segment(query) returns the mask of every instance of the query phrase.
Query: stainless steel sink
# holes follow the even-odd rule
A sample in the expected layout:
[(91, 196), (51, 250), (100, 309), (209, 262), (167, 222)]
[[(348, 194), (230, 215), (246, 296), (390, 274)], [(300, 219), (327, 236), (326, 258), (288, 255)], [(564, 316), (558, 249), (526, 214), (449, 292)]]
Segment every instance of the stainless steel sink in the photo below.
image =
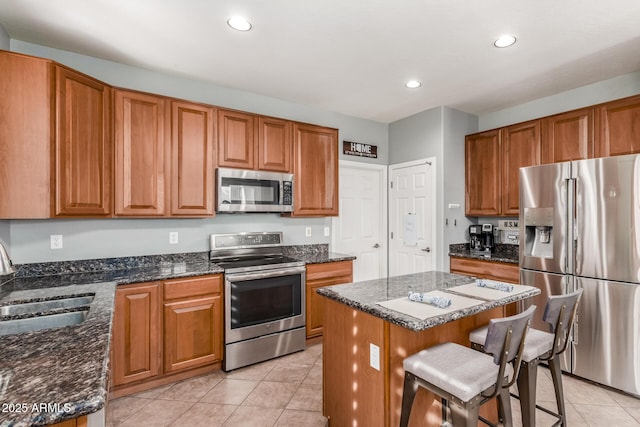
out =
[(89, 309), (85, 310), (45, 315), (40, 315), (33, 317), (12, 320), (0, 321), (0, 336), (16, 334), (41, 330), (46, 329), (57, 328), (79, 324), (86, 320)]
[(89, 295), (85, 296), (82, 296), (33, 302), (29, 302), (4, 306), (0, 306), (0, 316), (12, 316), (33, 313), (42, 313), (54, 310), (73, 308), (89, 305), (93, 301), (94, 297), (93, 295)]

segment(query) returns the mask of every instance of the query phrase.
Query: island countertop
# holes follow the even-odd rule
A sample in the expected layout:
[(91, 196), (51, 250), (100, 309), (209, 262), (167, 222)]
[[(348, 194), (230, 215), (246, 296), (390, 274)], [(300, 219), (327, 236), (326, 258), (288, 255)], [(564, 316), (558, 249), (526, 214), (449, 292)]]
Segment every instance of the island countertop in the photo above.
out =
[(474, 298), (480, 300), (477, 305), (421, 320), (406, 314), (383, 307), (377, 302), (384, 302), (407, 296), (409, 291), (423, 293), (436, 290), (447, 292), (453, 287), (473, 283), (474, 279), (468, 276), (435, 271), (412, 274), (346, 284), (323, 287), (317, 290), (318, 294), (410, 330), (418, 332), (439, 325), (494, 308), (532, 297), (540, 293), (539, 289), (531, 289), (525, 292), (512, 294), (506, 293), (504, 298), (493, 300), (486, 300)]

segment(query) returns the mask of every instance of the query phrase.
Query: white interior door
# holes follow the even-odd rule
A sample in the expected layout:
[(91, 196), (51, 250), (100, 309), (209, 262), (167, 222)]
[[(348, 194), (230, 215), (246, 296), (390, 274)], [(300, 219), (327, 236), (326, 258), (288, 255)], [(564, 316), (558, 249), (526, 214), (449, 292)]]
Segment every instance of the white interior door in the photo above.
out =
[(436, 247), (435, 240), (435, 158), (409, 162), (390, 166), (390, 179), (389, 202), (390, 206), (389, 221), (389, 275), (394, 276), (432, 270), (435, 257), (434, 251)]
[(354, 282), (386, 277), (387, 252), (386, 235), (386, 185), (387, 177), (386, 166), (346, 161), (340, 161), (339, 168), (339, 209), (340, 215), (332, 219), (332, 251), (356, 256), (353, 266), (353, 278)]

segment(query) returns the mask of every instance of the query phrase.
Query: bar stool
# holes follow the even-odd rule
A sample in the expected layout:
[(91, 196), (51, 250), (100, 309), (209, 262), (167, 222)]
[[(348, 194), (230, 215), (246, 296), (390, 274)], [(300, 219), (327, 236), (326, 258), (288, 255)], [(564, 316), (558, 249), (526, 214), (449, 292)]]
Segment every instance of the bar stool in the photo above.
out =
[[(566, 426), (566, 417), (559, 355), (567, 349), (569, 334), (574, 321), (579, 299), (582, 293), (582, 288), (574, 293), (549, 297), (543, 315), (543, 320), (550, 325), (550, 333), (531, 328), (527, 334), (521, 364), (521, 372), (517, 379), (523, 427), (535, 427), (535, 408), (539, 409), (559, 419), (554, 425)], [(558, 413), (553, 412), (536, 404), (537, 365), (542, 361), (548, 362), (553, 381)], [(488, 327), (484, 327), (470, 333), (471, 348), (482, 351), (487, 351), (483, 345), (488, 332)]]
[[(511, 409), (509, 403), (509, 388), (515, 381), (518, 375), (526, 333), (535, 310), (535, 305), (522, 313), (506, 318), (494, 319), (490, 321), (484, 347), (489, 354), (480, 353), (469, 348), (455, 343), (444, 343), (421, 351), (404, 359), (403, 366), (405, 371), (400, 426), (404, 427), (408, 425), (412, 405), (419, 385), (437, 395), (450, 407), (453, 426), (476, 427), (479, 418), (479, 406), (497, 396), (502, 403), (499, 407), (501, 419), (505, 420), (505, 426), (511, 426)], [(512, 368), (511, 361), (515, 362)]]

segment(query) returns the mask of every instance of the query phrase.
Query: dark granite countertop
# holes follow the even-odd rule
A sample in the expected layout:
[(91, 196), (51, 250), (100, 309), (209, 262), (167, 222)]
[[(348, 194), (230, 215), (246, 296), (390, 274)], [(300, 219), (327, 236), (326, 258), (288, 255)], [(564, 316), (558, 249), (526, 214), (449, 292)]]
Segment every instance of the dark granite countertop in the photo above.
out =
[(476, 259), (488, 261), (500, 262), (514, 264), (519, 264), (519, 254), (517, 245), (512, 245), (500, 244), (496, 245), (495, 251), (490, 253), (482, 252), (473, 252), (469, 250), (469, 245), (465, 243), (460, 244), (453, 244), (449, 245), (449, 256), (464, 258)]
[(427, 272), (325, 287), (317, 289), (317, 293), (326, 297), (400, 326), (415, 331), (420, 331), (500, 306), (531, 297), (540, 293), (539, 289), (534, 289), (528, 292), (512, 295), (506, 294), (505, 298), (492, 301), (483, 301), (478, 305), (422, 320), (413, 317), (381, 306), (375, 303), (406, 297), (409, 291), (418, 292), (428, 292), (436, 290), (445, 291), (449, 288), (474, 282), (472, 278), (467, 276), (435, 271)]
[(334, 262), (354, 260), (357, 258), (352, 255), (342, 254), (331, 252), (326, 253), (316, 254), (304, 254), (296, 255), (295, 257), (300, 260), (303, 261), (307, 264), (313, 264)]
[[(13, 335), (0, 336), (0, 403), (27, 405), (22, 407), (9, 406), (0, 412), (0, 426), (13, 426), (46, 425), (98, 411), (105, 405), (108, 387), (109, 350), (116, 285), (222, 273), (222, 268), (203, 260), (159, 261), (155, 266), (143, 265), (139, 267), (102, 271), (90, 271), (33, 277), (18, 277), (0, 286), (0, 306), (26, 301), (40, 300), (69, 295), (95, 294), (85, 321), (77, 325)], [(83, 267), (69, 263), (68, 271), (83, 271)], [(39, 404), (53, 404), (55, 408), (48, 407), (40, 412)], [(7, 321), (11, 317), (1, 317)]]

